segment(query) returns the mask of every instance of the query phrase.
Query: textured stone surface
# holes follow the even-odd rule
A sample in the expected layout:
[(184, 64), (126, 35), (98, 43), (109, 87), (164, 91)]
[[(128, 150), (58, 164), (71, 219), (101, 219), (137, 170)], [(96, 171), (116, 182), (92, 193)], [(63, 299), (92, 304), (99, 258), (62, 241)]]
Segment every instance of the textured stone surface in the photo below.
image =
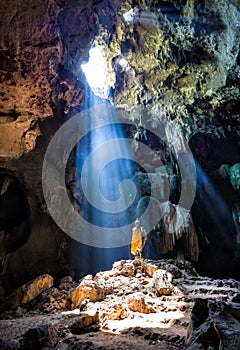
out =
[(26, 304), (32, 301), (38, 297), (43, 291), (52, 287), (53, 285), (53, 278), (49, 275), (45, 274), (47, 275), (42, 275), (36, 278), (30, 282), (20, 287), (11, 294), (3, 301), (4, 306), (5, 310), (7, 308), (14, 308), (14, 309), (21, 305)]
[(240, 348), (240, 331), (239, 325), (240, 319), (239, 308), (239, 304), (216, 301), (207, 302), (207, 300), (198, 299), (193, 307), (192, 316), (189, 332), (189, 342), (192, 343), (187, 349), (191, 349), (198, 346), (211, 346), (218, 349), (227, 349), (231, 350)]
[(172, 274), (163, 270), (159, 269), (153, 273), (154, 286), (156, 289), (158, 294), (161, 295), (171, 295), (173, 291), (172, 278)]
[(138, 294), (140, 295), (135, 294), (135, 296), (131, 298), (128, 299), (128, 306), (131, 311), (138, 312), (146, 314), (148, 314), (151, 312), (157, 312), (151, 306), (147, 304), (145, 300), (144, 295)]
[[(62, 349), (72, 349), (82, 347), (89, 349), (95, 349), (99, 347), (106, 349), (137, 349), (152, 348), (161, 350), (194, 349), (212, 348), (219, 349), (225, 348), (231, 350), (239, 348), (239, 321), (240, 317), (239, 303), (230, 302), (239, 289), (239, 282), (232, 279), (226, 280), (216, 280), (200, 276), (196, 274), (189, 263), (180, 263), (176, 264), (171, 260), (161, 260), (157, 261), (149, 260), (121, 261), (115, 263), (111, 271), (99, 271), (96, 276), (88, 275), (81, 281), (82, 285), (91, 285), (96, 291), (98, 287), (106, 292), (102, 299), (93, 301), (90, 297), (74, 310), (68, 311), (68, 304), (62, 307), (62, 300), (68, 301), (69, 295), (79, 289), (79, 285), (67, 277), (53, 287), (43, 291), (39, 297), (28, 304), (24, 304), (16, 310), (8, 310), (0, 315), (0, 343), (1, 349), (8, 349), (14, 345), (14, 349), (21, 349), (23, 345), (26, 349), (31, 346), (35, 348), (41, 348), (48, 347)], [(154, 279), (145, 272), (148, 265), (155, 266), (157, 272), (168, 274), (167, 267), (173, 269), (173, 265), (180, 273), (181, 277), (172, 277), (172, 283), (175, 292), (170, 295), (159, 295), (154, 285)], [(137, 267), (133, 275), (127, 277), (124, 272), (131, 265)]]
[(25, 0), (20, 3), (12, 1), (8, 3), (1, 2), (1, 41), (0, 45), (1, 55), (1, 82), (0, 89), (2, 97), (0, 107), (2, 119), (6, 119), (6, 123), (1, 128), (2, 135), (5, 135), (0, 144), (1, 156), (6, 157), (20, 157), (22, 153), (31, 151), (35, 146), (35, 140), (40, 134), (37, 121), (52, 116), (52, 110), (50, 105), (52, 90), (49, 77), (50, 62), (53, 56), (57, 57), (60, 53), (57, 42), (55, 30), (56, 26), (56, 14), (59, 7), (54, 3), (34, 1), (31, 8)]
[[(230, 217), (235, 204), (240, 202), (239, 193), (229, 186), (228, 179), (219, 179), (218, 169), (223, 164), (233, 165), (239, 162), (239, 46), (239, 5), (237, 1), (209, 1), (203, 2), (198, 0), (158, 2), (149, 0), (99, 1), (46, 1), (34, 0), (31, 5), (25, 0), (19, 1), (2, 1), (0, 8), (1, 21), (0, 28), (0, 170), (15, 176), (26, 192), (31, 209), (32, 230), (28, 242), (9, 258), (8, 273), (2, 280), (3, 288), (7, 292), (37, 275), (48, 272), (57, 277), (86, 266), (83, 257), (80, 262), (74, 256), (72, 268), (69, 258), (70, 239), (54, 224), (47, 212), (42, 192), (42, 163), (49, 141), (62, 123), (80, 110), (86, 101), (86, 93), (80, 65), (87, 62), (89, 49), (93, 45), (99, 46), (108, 67), (106, 96), (120, 112), (122, 122), (132, 121), (160, 130), (162, 120), (182, 132), (184, 138), (191, 143), (194, 156), (227, 204)], [(218, 223), (223, 232), (219, 232), (217, 227), (212, 228), (212, 220), (206, 216), (207, 207), (201, 206), (201, 193), (197, 197), (193, 213), (200, 240), (200, 272), (218, 276), (239, 276), (240, 253), (233, 221), (228, 226)], [(171, 149), (180, 147), (179, 152), (183, 153), (187, 150), (177, 136), (171, 134), (163, 140), (168, 146), (163, 146), (149, 137), (147, 145), (153, 147), (154, 158), (168, 161), (162, 163), (176, 169), (176, 160)], [(214, 200), (209, 200), (209, 192), (204, 186), (205, 203), (210, 201), (210, 208), (215, 206)], [(155, 171), (155, 165), (152, 170), (147, 154), (146, 171)], [(123, 57), (126, 61), (125, 65), (118, 64)], [(133, 143), (135, 130), (130, 131)], [(222, 216), (216, 213), (219, 222)], [(142, 156), (142, 148), (137, 153)], [(124, 17), (129, 12), (131, 17)], [(126, 274), (131, 271), (126, 267)]]
[(74, 334), (78, 334), (82, 332), (83, 328), (88, 327), (97, 322), (98, 320), (98, 319), (97, 315), (83, 315), (76, 320), (71, 326), (71, 332)]
[(85, 278), (80, 284), (80, 285), (71, 292), (67, 298), (67, 303), (69, 304), (70, 308), (70, 309), (74, 309), (79, 306), (86, 299), (93, 302), (101, 300), (105, 299), (104, 298), (106, 293), (105, 289), (100, 286), (94, 281), (90, 279)]

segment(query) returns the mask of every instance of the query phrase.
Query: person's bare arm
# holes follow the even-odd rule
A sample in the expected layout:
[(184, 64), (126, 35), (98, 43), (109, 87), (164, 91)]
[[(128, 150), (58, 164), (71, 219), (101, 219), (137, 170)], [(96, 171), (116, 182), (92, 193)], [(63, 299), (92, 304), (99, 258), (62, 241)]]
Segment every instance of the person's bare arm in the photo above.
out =
[(143, 245), (144, 247), (147, 241), (147, 233), (145, 229), (142, 229), (143, 233)]

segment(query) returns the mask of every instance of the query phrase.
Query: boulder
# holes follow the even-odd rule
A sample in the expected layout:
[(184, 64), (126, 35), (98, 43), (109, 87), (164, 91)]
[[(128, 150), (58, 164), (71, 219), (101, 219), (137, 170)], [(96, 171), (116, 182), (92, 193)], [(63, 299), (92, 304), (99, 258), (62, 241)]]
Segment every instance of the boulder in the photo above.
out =
[(158, 270), (160, 268), (158, 267), (157, 266), (150, 263), (148, 263), (144, 265), (144, 270), (147, 274), (149, 277), (153, 277), (154, 272)]
[(133, 264), (134, 263), (129, 262), (131, 263), (125, 263), (123, 267), (120, 271), (121, 275), (128, 277), (133, 277), (135, 272), (135, 268)]
[(86, 299), (93, 302), (102, 300), (105, 298), (106, 292), (104, 288), (99, 286), (96, 282), (90, 279), (83, 279), (79, 286), (78, 286), (69, 293), (67, 297), (67, 304), (68, 308), (72, 310), (80, 306), (82, 302)]
[(173, 293), (174, 287), (172, 284), (172, 275), (171, 273), (161, 269), (159, 269), (153, 273), (153, 284), (159, 295), (170, 295)]
[(70, 328), (71, 332), (74, 334), (80, 334), (84, 328), (88, 327), (92, 325), (98, 321), (98, 317), (97, 314), (93, 315), (84, 314), (79, 317), (78, 317), (76, 321), (74, 321)]
[(4, 299), (4, 309), (6, 309), (10, 308), (15, 309), (19, 307), (20, 305), (29, 303), (30, 302), (39, 296), (43, 291), (52, 287), (53, 285), (53, 277), (47, 274), (45, 274), (37, 277), (31, 281), (23, 285), (17, 289)]
[(129, 298), (128, 301), (128, 308), (132, 311), (141, 313), (148, 314), (152, 312), (156, 312), (153, 308), (146, 303), (145, 298), (142, 294), (140, 295), (135, 294), (135, 295)]
[(58, 329), (54, 326), (50, 324), (48, 324), (44, 325), (38, 326), (27, 331), (24, 335), (22, 340), (23, 348), (26, 349), (41, 349), (54, 348), (56, 344), (58, 336)]
[(240, 349), (240, 305), (235, 303), (216, 301), (211, 301), (200, 299), (196, 299), (192, 312), (191, 321), (188, 333), (187, 349), (194, 349), (198, 346), (208, 350), (211, 347), (215, 349), (219, 349), (236, 350)]

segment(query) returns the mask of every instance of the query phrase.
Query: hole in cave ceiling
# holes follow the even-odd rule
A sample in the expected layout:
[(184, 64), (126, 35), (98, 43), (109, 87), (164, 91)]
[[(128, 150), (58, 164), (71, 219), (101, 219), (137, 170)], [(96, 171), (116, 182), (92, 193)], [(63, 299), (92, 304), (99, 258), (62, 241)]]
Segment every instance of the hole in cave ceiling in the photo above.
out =
[(86, 77), (88, 83), (91, 89), (94, 93), (96, 95), (103, 98), (107, 96), (108, 90), (107, 82), (106, 78), (107, 74), (106, 63), (103, 55), (101, 51), (98, 47), (92, 47), (89, 52), (89, 58), (88, 62), (81, 65), (82, 70), (84, 73)]

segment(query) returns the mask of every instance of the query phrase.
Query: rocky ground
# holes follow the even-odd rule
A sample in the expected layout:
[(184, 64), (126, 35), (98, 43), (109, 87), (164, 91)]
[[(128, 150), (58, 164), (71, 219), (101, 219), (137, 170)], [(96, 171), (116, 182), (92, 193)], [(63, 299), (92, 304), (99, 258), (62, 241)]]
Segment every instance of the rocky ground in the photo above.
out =
[(236, 350), (240, 349), (240, 282), (232, 279), (224, 280), (216, 280), (198, 275), (188, 262), (176, 262), (172, 260), (123, 260), (113, 264), (112, 270), (97, 273), (96, 276), (88, 275), (76, 284), (68, 275), (56, 284), (50, 275), (44, 275), (39, 277), (18, 289), (3, 300), (0, 324), (0, 349), (147, 349), (160, 349), (164, 350), (183, 349), (215, 349)]

